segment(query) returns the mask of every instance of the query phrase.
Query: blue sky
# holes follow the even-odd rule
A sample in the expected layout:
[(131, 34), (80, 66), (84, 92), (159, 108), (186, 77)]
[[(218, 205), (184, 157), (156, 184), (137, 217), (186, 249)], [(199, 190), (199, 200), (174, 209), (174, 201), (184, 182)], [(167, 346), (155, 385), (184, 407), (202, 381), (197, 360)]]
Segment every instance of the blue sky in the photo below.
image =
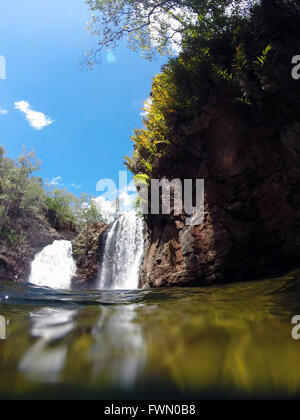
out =
[[(0, 110), (7, 110), (6, 114), (0, 112), (0, 144), (5, 147), (9, 156), (15, 158), (22, 149), (22, 145), (26, 145), (29, 150), (34, 149), (42, 162), (41, 176), (50, 180), (61, 177), (60, 182), (74, 192), (86, 192), (96, 195), (96, 184), (99, 179), (110, 178), (117, 180), (119, 170), (125, 170), (122, 164), (124, 155), (131, 154), (132, 146), (130, 139), (133, 129), (142, 126), (140, 108), (149, 95), (152, 77), (159, 72), (164, 60), (149, 62), (143, 59), (123, 46), (112, 53), (108, 51), (103, 55), (102, 63), (92, 71), (82, 70), (79, 65), (84, 52), (92, 47), (96, 40), (86, 32), (85, 26), (89, 16), (88, 7), (83, 0), (11, 0), (1, 5), (0, 24), (0, 55), (5, 57), (7, 65), (7, 80), (0, 80)], [(28, 117), (32, 116), (34, 128), (26, 118), (26, 111)], [(29, 114), (31, 109), (45, 115)], [(72, 187), (72, 183), (76, 186), (82, 185), (81, 189)]]

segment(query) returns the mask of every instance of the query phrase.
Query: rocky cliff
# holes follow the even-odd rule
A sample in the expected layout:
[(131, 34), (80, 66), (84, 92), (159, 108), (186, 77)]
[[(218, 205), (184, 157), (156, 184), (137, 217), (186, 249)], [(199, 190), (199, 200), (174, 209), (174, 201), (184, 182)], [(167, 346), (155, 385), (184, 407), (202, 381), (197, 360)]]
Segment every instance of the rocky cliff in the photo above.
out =
[(14, 233), (10, 235), (0, 243), (0, 279), (7, 279), (15, 281), (25, 282), (29, 280), (31, 264), (36, 254), (56, 240), (72, 240), (74, 257), (76, 262), (77, 268), (76, 276), (73, 279), (73, 285), (78, 286), (82, 285), (93, 287), (97, 281), (99, 266), (104, 247), (105, 234), (110, 226), (104, 223), (95, 223), (90, 227), (89, 232), (88, 241), (86, 241), (86, 233), (84, 228), (81, 233), (77, 233), (74, 227), (71, 223), (53, 223), (53, 217), (46, 218), (41, 215), (32, 215), (24, 217), (19, 216), (12, 221), (10, 229)]
[(28, 281), (30, 273), (30, 266), (36, 254), (56, 240), (65, 239), (69, 240), (74, 237), (75, 233), (73, 229), (69, 225), (66, 231), (61, 225), (61, 229), (57, 230), (53, 228), (45, 217), (32, 214), (30, 215), (14, 217), (10, 223), (9, 230), (10, 234), (5, 239), (1, 240), (0, 247), (0, 278), (5, 278), (10, 280), (23, 282)]
[(97, 287), (98, 275), (105, 244), (105, 240), (106, 234), (111, 225), (109, 225), (103, 222), (99, 222), (92, 225), (89, 230), (88, 238), (84, 229), (80, 234), (73, 239), (73, 251), (77, 266), (77, 271), (76, 275), (73, 279), (73, 284), (76, 286), (84, 285), (90, 288)]
[(169, 152), (153, 162), (152, 178), (205, 179), (205, 218), (201, 226), (186, 226), (184, 216), (164, 215), (149, 215), (146, 219), (148, 235), (147, 246), (140, 278), (141, 287), (203, 285), (254, 278), (298, 265), (300, 258), (300, 80), (294, 80), (291, 75), (293, 55), (300, 54), (300, 10), (298, 2), (288, 1), (264, 2), (264, 8), (260, 16), (261, 21), (244, 35), (244, 49), (256, 56), (261, 48), (271, 43), (274, 54), (265, 72), (249, 72), (249, 77), (239, 78), (239, 87), (243, 100), (236, 100), (237, 88), (209, 75), (201, 76), (200, 84), (206, 88), (203, 92), (200, 105), (193, 116), (179, 115), (168, 121), (168, 139), (171, 145)]

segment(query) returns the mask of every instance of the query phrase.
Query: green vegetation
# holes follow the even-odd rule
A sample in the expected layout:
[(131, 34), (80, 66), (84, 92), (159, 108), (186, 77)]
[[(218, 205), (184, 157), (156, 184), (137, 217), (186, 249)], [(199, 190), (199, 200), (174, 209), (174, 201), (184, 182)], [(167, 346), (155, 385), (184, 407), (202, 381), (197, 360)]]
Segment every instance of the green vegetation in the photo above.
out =
[[(103, 48), (114, 48), (126, 39), (130, 48), (137, 50), (147, 59), (152, 59), (156, 53), (169, 55), (168, 62), (153, 80), (151, 96), (145, 104), (144, 113), (144, 127), (135, 130), (132, 138), (134, 145), (133, 157), (125, 156), (125, 165), (134, 175), (137, 183), (148, 183), (163, 157), (171, 154), (174, 147), (172, 141), (177, 126), (186, 121), (192, 122), (201, 112), (202, 107), (207, 105), (217, 92), (221, 92), (238, 107), (247, 112), (263, 108), (266, 93), (265, 88), (272, 89), (268, 82), (270, 73), (276, 64), (277, 57), (280, 52), (280, 44), (278, 34), (286, 25), (282, 23), (282, 11), (266, 1), (256, 0), (164, 0), (160, 1), (148, 0), (87, 0), (92, 14), (88, 29), (97, 39), (97, 47), (88, 54), (88, 64), (92, 67)], [(174, 57), (175, 50), (181, 51)]]
[(49, 190), (46, 195), (45, 199), (45, 203), (49, 212), (51, 212), (55, 217), (53, 221), (55, 226), (59, 224), (75, 223), (76, 220), (74, 210), (74, 205), (77, 201), (76, 197), (73, 194), (69, 193), (67, 189), (62, 189), (56, 188), (53, 190)]
[(83, 195), (79, 198), (72, 194), (66, 189), (53, 188), (39, 177), (33, 175), (40, 167), (40, 162), (37, 160), (34, 152), (28, 152), (24, 149), (22, 154), (14, 161), (5, 156), (5, 150), (0, 146), (0, 242), (5, 241), (13, 248), (22, 244), (26, 241), (26, 236), (22, 229), (23, 225), (26, 221), (30, 223), (33, 218), (38, 218), (46, 220), (55, 228), (59, 230), (64, 229), (76, 231), (84, 230), (88, 241), (91, 224), (102, 220), (102, 216), (97, 209), (92, 196)]
[[(264, 84), (275, 62), (277, 53), (276, 46), (257, 36), (263, 29), (266, 33), (270, 20), (262, 4), (256, 1), (247, 2), (248, 8), (243, 1), (211, 1), (200, 2), (186, 1), (163, 2), (161, 7), (182, 7), (188, 17), (188, 9), (198, 16), (186, 26), (187, 19), (182, 21), (181, 31), (182, 39), (181, 52), (176, 58), (170, 57), (167, 64), (162, 68), (162, 72), (153, 79), (151, 97), (146, 103), (145, 110), (144, 127), (135, 131), (132, 139), (134, 143), (134, 154), (132, 158), (126, 157), (125, 165), (136, 176), (136, 180), (149, 182), (154, 168), (160, 159), (171, 152), (173, 147), (172, 138), (175, 126), (185, 121), (191, 121), (201, 113), (202, 107), (207, 105), (209, 98), (214, 96), (217, 91), (226, 91), (226, 97), (238, 106), (244, 107), (246, 111), (252, 108), (261, 108), (265, 97)], [(130, 3), (130, 8), (141, 6), (144, 2), (132, 2), (126, 1), (121, 4)], [(109, 8), (109, 2), (96, 1), (97, 5), (105, 3), (105, 7)], [(142, 37), (139, 42), (145, 41)]]
[(94, 199), (91, 195), (87, 194), (82, 194), (79, 201), (77, 200), (75, 208), (75, 212), (77, 224), (79, 226), (79, 230), (84, 233), (84, 237), (85, 239), (84, 244), (85, 250), (85, 254), (87, 254), (88, 246), (90, 239), (90, 234), (93, 223), (104, 222), (103, 218), (97, 208), (95, 204)]
[(0, 236), (4, 234), (4, 229), (12, 217), (16, 216), (22, 212), (28, 213), (31, 212), (38, 212), (42, 211), (44, 204), (44, 192), (42, 187), (40, 178), (31, 177), (34, 172), (38, 170), (40, 163), (35, 158), (35, 154), (32, 152), (28, 153), (24, 150), (15, 162), (8, 158), (5, 158), (5, 152), (3, 148), (0, 148)]
[(92, 66), (103, 49), (108, 48), (114, 48), (126, 38), (130, 49), (141, 51), (143, 56), (148, 59), (152, 59), (157, 52), (162, 55), (174, 53), (174, 44), (180, 47), (182, 42), (186, 37), (203, 39), (208, 40), (223, 34), (233, 26), (236, 27), (243, 17), (248, 15), (249, 4), (256, 1), (234, 0), (139, 0), (87, 0), (92, 14), (88, 27), (89, 31), (98, 38), (97, 47), (88, 54), (88, 64)]

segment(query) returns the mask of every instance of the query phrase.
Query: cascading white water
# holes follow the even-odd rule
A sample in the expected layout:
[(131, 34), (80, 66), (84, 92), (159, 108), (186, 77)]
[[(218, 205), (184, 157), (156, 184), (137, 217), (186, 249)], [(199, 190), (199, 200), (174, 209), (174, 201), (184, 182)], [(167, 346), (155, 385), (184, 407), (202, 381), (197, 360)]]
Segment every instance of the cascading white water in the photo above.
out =
[(126, 290), (138, 288), (138, 280), (139, 270), (144, 248), (144, 236), (143, 221), (134, 210), (123, 215), (116, 220), (108, 234), (106, 240), (104, 254), (100, 274), (99, 285), (100, 289), (113, 289)]
[(71, 286), (71, 280), (76, 272), (76, 265), (72, 255), (72, 244), (70, 241), (60, 240), (56, 240), (53, 244), (46, 247), (36, 255), (31, 268), (30, 283), (41, 286), (57, 289), (69, 289)]

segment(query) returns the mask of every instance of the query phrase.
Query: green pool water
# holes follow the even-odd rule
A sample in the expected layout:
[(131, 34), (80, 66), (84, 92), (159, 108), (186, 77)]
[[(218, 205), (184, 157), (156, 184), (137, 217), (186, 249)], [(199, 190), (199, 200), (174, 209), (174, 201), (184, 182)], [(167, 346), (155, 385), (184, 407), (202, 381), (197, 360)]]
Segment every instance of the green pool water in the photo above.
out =
[(70, 398), (127, 399), (277, 398), (300, 398), (300, 342), (292, 338), (292, 317), (300, 313), (300, 271), (295, 271), (286, 276), (258, 281), (208, 288), (168, 289), (125, 291), (58, 291), (40, 288), (27, 284), (15, 284), (0, 280), (0, 398)]

